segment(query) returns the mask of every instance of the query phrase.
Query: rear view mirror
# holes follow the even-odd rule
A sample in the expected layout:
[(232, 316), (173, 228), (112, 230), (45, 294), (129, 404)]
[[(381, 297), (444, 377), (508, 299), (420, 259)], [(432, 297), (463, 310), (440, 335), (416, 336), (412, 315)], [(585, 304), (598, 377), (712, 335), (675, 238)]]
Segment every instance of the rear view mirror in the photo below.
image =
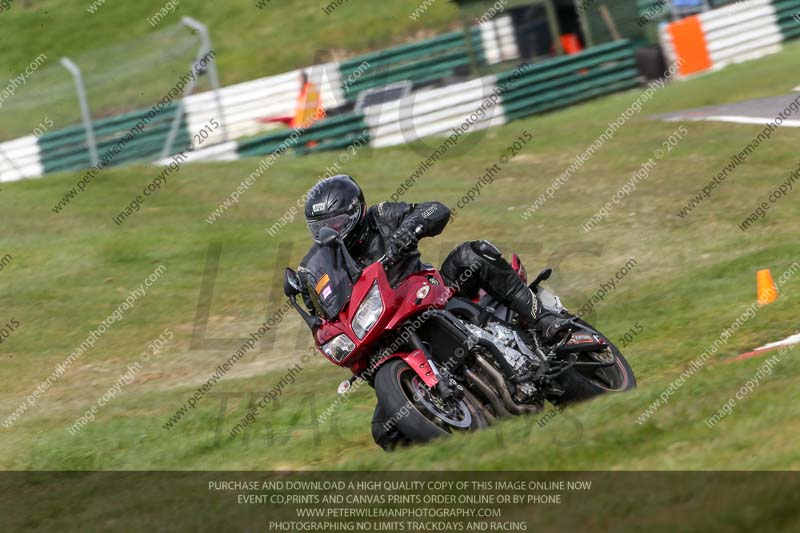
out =
[(298, 274), (290, 268), (286, 268), (284, 280), (284, 292), (293, 307), (312, 331), (316, 330), (323, 323), (320, 319), (311, 315), (298, 304), (296, 296), (302, 292), (302, 287)]
[(287, 297), (295, 296), (301, 293), (302, 291), (300, 280), (296, 272), (290, 268), (286, 268), (285, 272), (284, 285), (284, 292)]
[(320, 229), (319, 234), (319, 243), (323, 246), (329, 247), (337, 243), (340, 237), (339, 233), (332, 229), (327, 227), (325, 227)]

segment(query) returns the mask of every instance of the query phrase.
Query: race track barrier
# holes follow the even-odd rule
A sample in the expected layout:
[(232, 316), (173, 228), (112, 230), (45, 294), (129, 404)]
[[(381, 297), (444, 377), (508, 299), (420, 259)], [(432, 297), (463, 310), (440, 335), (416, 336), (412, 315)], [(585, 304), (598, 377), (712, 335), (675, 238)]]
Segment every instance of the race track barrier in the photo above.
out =
[(510, 16), (505, 15), (461, 31), (454, 32), (356, 57), (341, 62), (340, 67), (344, 93), (349, 102), (354, 102), (362, 91), (402, 81), (411, 81), (415, 87), (455, 75), (460, 72), (468, 72), (473, 54), (476, 65), (489, 65), (520, 58), (516, 41), (515, 30)]
[[(449, 135), (458, 128), (474, 131), (562, 107), (600, 95), (633, 87), (637, 82), (633, 45), (626, 40), (600, 45), (573, 55), (563, 56), (514, 70), (435, 88), (423, 88), (399, 100), (366, 107), (361, 112), (335, 113), (305, 129), (279, 129), (264, 133), (271, 126), (263, 118), (292, 115), (302, 71), (320, 87), (324, 107), (334, 110), (374, 83), (392, 81), (387, 76), (411, 76), (418, 85), (450, 74), (468, 61), (468, 53), (476, 53), (483, 63), (499, 63), (517, 58), (519, 54), (510, 17), (505, 16), (468, 29), (474, 49), (468, 52), (463, 31), (357, 58), (341, 64), (329, 63), (229, 86), (219, 92), (230, 137), (256, 136), (241, 142), (223, 140), (221, 127), (202, 140), (194, 134), (214, 120), (220, 121), (213, 93), (200, 93), (186, 97), (181, 124), (171, 153), (185, 152), (189, 161), (216, 161), (261, 156), (289, 151), (295, 155), (344, 148), (358, 141), (376, 147), (400, 145), (433, 135)], [(178, 106), (174, 103), (93, 121), (100, 155), (106, 167), (128, 162), (158, 160)], [(83, 128), (77, 125), (44, 134), (38, 140), (30, 136), (0, 145), (0, 181), (11, 181), (50, 172), (74, 170), (91, 166)], [(438, 63), (427, 58), (434, 48), (441, 54)], [(376, 70), (354, 70), (367, 63)]]
[[(176, 104), (170, 104), (159, 109), (141, 110), (121, 115), (93, 121), (98, 153), (104, 166), (115, 166), (123, 163), (137, 161), (150, 161), (157, 156), (167, 137), (176, 109)], [(85, 130), (81, 124), (46, 133), (38, 139), (43, 173), (73, 170), (91, 167), (95, 162), (91, 161), (87, 146)], [(175, 142), (176, 150), (181, 151), (189, 148), (189, 133), (183, 120)]]
[(503, 89), (503, 101), (504, 113), (509, 121), (567, 106), (584, 100), (634, 87), (638, 84), (638, 71), (636, 65), (634, 47), (630, 41), (622, 40), (593, 47), (578, 54), (566, 56), (535, 64), (515, 78), (514, 72), (507, 72), (498, 76), (498, 83)]
[(370, 137), (362, 113), (352, 112), (323, 119), (307, 128), (302, 128), (283, 130), (238, 143), (237, 150), (237, 157), (249, 157), (262, 156), (274, 153), (279, 154), (290, 150), (299, 155), (318, 151), (344, 148), (357, 141), (364, 142)]
[[(470, 35), (472, 51), (481, 62), (492, 63), (515, 59), (519, 54), (510, 17), (504, 16), (460, 32), (454, 32), (423, 41), (353, 58), (341, 64), (335, 62), (317, 65), (222, 88), (218, 93), (229, 139), (256, 136), (277, 127), (267, 119), (294, 115), (301, 73), (307, 73), (310, 81), (320, 88), (323, 107), (333, 110), (347, 104), (362, 90), (396, 79), (409, 79), (418, 84), (433, 82), (452, 75), (470, 62), (465, 35)], [(44, 134), (39, 140), (30, 136), (0, 144), (0, 182), (38, 176), (46, 173), (91, 167), (85, 132), (82, 126), (76, 125)], [(116, 116), (93, 121), (101, 158), (109, 166), (136, 161), (159, 159), (175, 110), (174, 102), (149, 118), (149, 124), (134, 135), (128, 136), (131, 128), (152, 110), (142, 109)], [(209, 148), (225, 141), (222, 128), (206, 128), (214, 120), (221, 123), (216, 97), (212, 91), (189, 95), (184, 100), (184, 113), (171, 153)], [(225, 143), (223, 147), (189, 159), (237, 157), (238, 146)], [(327, 131), (342, 131), (340, 118), (304, 133), (303, 142), (315, 136), (328, 135)], [(245, 143), (245, 152), (267, 148), (271, 138), (282, 140), (288, 133), (283, 130), (261, 140)], [(340, 146), (346, 137), (325, 140), (317, 145), (326, 148)], [(195, 134), (204, 128), (208, 136), (200, 137)], [(488, 50), (488, 59), (484, 59), (484, 50)]]
[(31, 134), (24, 137), (2, 143), (0, 143), (0, 182), (5, 182), (16, 181), (22, 179), (40, 176), (45, 172), (41, 163), (41, 155), (37, 137)]
[[(470, 65), (469, 48), (481, 50), (480, 31), (474, 27), (465, 32), (461, 31), (448, 33), (433, 38), (375, 52), (349, 59), (340, 63), (341, 77), (344, 81), (350, 80), (344, 89), (346, 98), (353, 103), (360, 92), (400, 81), (410, 81), (416, 85), (448, 77), (460, 69), (468, 69)], [(466, 35), (470, 35), (471, 41), (468, 45)], [(482, 62), (482, 53), (479, 58)]]
[(236, 154), (240, 157), (254, 157), (290, 151), (297, 155), (323, 150), (344, 148), (354, 143), (368, 141), (373, 148), (408, 144), (423, 137), (452, 135), (456, 132), (472, 132), (563, 107), (598, 96), (634, 87), (639, 83), (633, 45), (628, 41), (618, 41), (595, 47), (575, 55), (565, 56), (533, 65), (523, 65), (513, 70), (439, 88), (419, 91), (396, 101), (365, 107), (362, 113), (353, 112), (324, 119), (305, 130), (284, 130), (239, 143)]
[(662, 46), (669, 61), (676, 64), (681, 59), (680, 75), (685, 77), (694, 74), (723, 68), (729, 64), (742, 62), (780, 51), (784, 41), (800, 37), (800, 17), (795, 17), (800, 10), (800, 0), (747, 0), (661, 25), (660, 34)]
[[(219, 92), (230, 139), (253, 136), (275, 127), (262, 120), (268, 117), (284, 117), (294, 115), (297, 95), (300, 88), (300, 75), (304, 72), (308, 74), (309, 80), (319, 88), (324, 108), (334, 108), (344, 104), (344, 96), (342, 91), (339, 65), (335, 63), (327, 63), (255, 80), (237, 84), (223, 88)], [(215, 98), (213, 91), (189, 95), (185, 100), (187, 128), (189, 132), (198, 132), (213, 119), (220, 120)], [(213, 131), (207, 139), (201, 139), (204, 145), (215, 144), (224, 140), (221, 128)], [(193, 149), (197, 149), (201, 140), (192, 136)]]

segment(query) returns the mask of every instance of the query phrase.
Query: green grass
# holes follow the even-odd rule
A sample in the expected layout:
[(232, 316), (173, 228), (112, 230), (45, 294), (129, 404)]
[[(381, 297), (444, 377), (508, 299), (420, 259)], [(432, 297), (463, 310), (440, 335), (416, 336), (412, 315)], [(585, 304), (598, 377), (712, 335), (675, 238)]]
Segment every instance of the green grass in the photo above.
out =
[[(335, 388), (348, 373), (316, 358), (244, 435), (231, 439), (226, 433), (244, 414), (248, 394), (271, 390), (311, 343), (298, 318), (289, 314), (266, 350), (246, 356), (213, 390), (243, 395), (229, 400), (223, 413), (220, 397), (206, 398), (170, 432), (160, 427), (231, 352), (190, 347), (209, 243), (223, 244), (206, 336), (218, 338), (243, 338), (281, 303), (282, 266), (299, 262), (309, 242), (303, 222), (296, 219), (272, 239), (265, 232), (340, 154), (282, 158), (213, 226), (204, 218), (256, 167), (257, 160), (186, 166), (120, 228), (110, 220), (161, 170), (150, 166), (107, 170), (59, 216), (49, 209), (80, 176), (68, 174), (4, 185), (0, 195), (3, 225), (0, 253), (14, 258), (0, 273), (1, 325), (13, 317), (22, 324), (0, 347), (3, 369), (0, 375), (0, 422), (160, 263), (168, 270), (120, 324), (114, 326), (10, 429), (0, 427), (0, 469), (608, 469), (797, 469), (800, 465), (798, 448), (800, 363), (796, 351), (785, 355), (773, 373), (712, 431), (703, 424), (757, 371), (763, 360), (728, 362), (735, 355), (797, 331), (799, 279), (791, 279), (776, 302), (759, 312), (643, 426), (633, 421), (755, 298), (755, 270), (769, 267), (776, 277), (797, 260), (798, 201), (785, 198), (746, 234), (736, 226), (797, 164), (798, 129), (781, 129), (684, 221), (676, 216), (679, 208), (758, 132), (759, 127), (716, 123), (686, 123), (689, 135), (601, 225), (587, 235), (579, 228), (680, 125), (649, 120), (647, 114), (789, 92), (785, 74), (800, 50), (796, 43), (779, 55), (666, 87), (567, 183), (528, 223), (519, 215), (640, 92), (635, 90), (475, 134), (470, 148), (437, 163), (403, 200), (437, 199), (453, 206), (516, 137), (527, 129), (535, 138), (439, 238), (422, 243), (424, 257), (438, 264), (452, 246), (467, 239), (489, 238), (506, 250), (519, 250), (531, 273), (548, 264), (558, 269), (550, 283), (569, 306), (578, 307), (631, 256), (639, 264), (587, 319), (616, 340), (638, 321), (645, 331), (624, 351), (637, 375), (640, 387), (631, 394), (606, 397), (571, 408), (540, 429), (533, 418), (512, 419), (485, 431), (386, 455), (373, 444), (368, 430), (375, 396), (365, 387), (329, 421), (315, 427), (313, 421), (336, 397)], [(386, 199), (438, 142), (427, 139), (426, 144), (360, 152), (346, 168), (361, 181), (372, 204)], [(105, 392), (165, 327), (176, 337), (75, 438), (66, 429)]]

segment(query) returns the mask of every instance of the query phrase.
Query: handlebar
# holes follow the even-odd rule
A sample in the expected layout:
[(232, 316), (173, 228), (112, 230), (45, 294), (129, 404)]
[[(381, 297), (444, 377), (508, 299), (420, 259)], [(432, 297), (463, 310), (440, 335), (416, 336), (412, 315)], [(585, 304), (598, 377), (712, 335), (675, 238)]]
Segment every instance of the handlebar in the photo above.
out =
[[(381, 263), (386, 269), (394, 265), (397, 259), (399, 259), (400, 255), (396, 256), (390, 256), (386, 253), (375, 262)], [(414, 233), (416, 237), (421, 238), (424, 231), (424, 227), (422, 225), (418, 225), (414, 230), (413, 234)]]

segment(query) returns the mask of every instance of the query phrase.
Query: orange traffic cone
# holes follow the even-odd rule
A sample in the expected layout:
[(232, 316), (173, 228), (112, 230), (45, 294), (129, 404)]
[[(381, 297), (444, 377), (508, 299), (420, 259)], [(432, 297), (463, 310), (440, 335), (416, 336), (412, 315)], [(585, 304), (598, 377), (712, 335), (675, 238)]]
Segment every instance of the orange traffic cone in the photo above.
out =
[(763, 306), (773, 302), (778, 298), (778, 292), (769, 269), (764, 269), (757, 272), (757, 297), (759, 306)]

